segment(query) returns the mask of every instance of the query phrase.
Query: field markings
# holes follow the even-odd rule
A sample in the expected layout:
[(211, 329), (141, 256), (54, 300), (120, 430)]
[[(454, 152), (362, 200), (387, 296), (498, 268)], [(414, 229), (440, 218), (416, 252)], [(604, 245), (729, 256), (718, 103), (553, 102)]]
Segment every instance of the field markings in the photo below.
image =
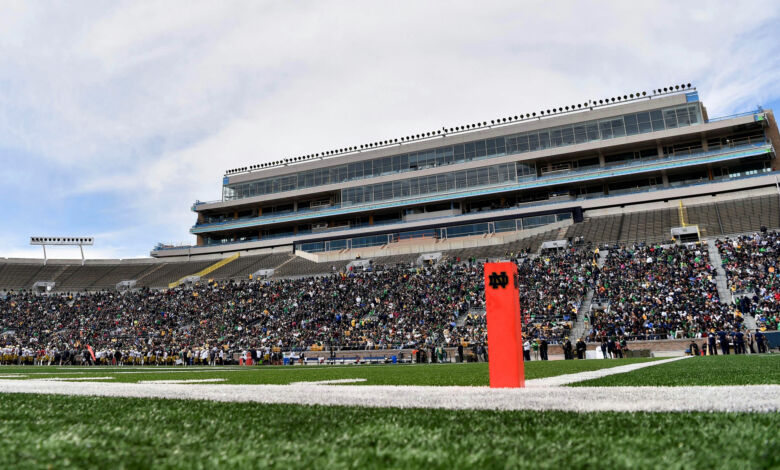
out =
[(316, 381), (312, 381), (292, 382), (290, 385), (304, 386), (309, 385), (331, 385), (346, 384), (364, 382), (368, 380), (364, 378), (346, 378), (342, 379), (336, 379)]
[[(348, 385), (366, 379), (352, 378), (293, 383), (289, 385), (250, 385), (206, 384), (227, 379), (195, 379), (147, 381), (136, 383), (89, 382), (93, 380), (109, 380), (114, 377), (43, 378), (31, 380), (0, 380), (0, 393), (34, 393), (68, 395), (206, 400), (226, 402), (250, 402), (276, 404), (417, 408), (519, 410), (557, 410), (581, 412), (612, 411), (669, 411), (780, 412), (780, 385), (645, 387), (591, 387), (569, 388), (562, 385), (631, 371), (684, 359), (680, 358), (619, 366), (611, 368), (532, 380), (527, 380), (525, 389), (493, 389), (486, 387), (448, 386), (400, 386)], [(105, 371), (114, 374), (196, 372), (201, 370), (171, 369), (155, 371)]]
[(56, 381), (54, 382), (67, 381), (81, 381), (104, 380), (113, 380), (116, 378), (112, 376), (105, 376), (103, 377), (61, 377), (41, 378), (37, 378), (29, 379), (29, 381), (38, 382), (42, 381), (47, 382)]
[(682, 356), (669, 359), (625, 365), (591, 371), (587, 371), (576, 373), (529, 380), (525, 381), (526, 387), (533, 388), (539, 388), (558, 387), (577, 382), (600, 378), (612, 375), (626, 373), (641, 369), (686, 359), (693, 356)]
[(206, 379), (194, 379), (172, 380), (156, 380), (142, 381), (136, 382), (139, 384), (176, 384), (199, 383), (204, 383), (223, 382), (228, 379), (222, 378), (208, 378)]
[(92, 382), (0, 380), (0, 393), (23, 393), (115, 397), (156, 398), (308, 405), (414, 408), (516, 410), (558, 410), (580, 412), (615, 411), (625, 412), (654, 411), (679, 412), (683, 411), (728, 412), (780, 412), (780, 385), (649, 387), (584, 387), (576, 388), (560, 387), (513, 389), (492, 389), (485, 387), (330, 385), (305, 385), (152, 384)]

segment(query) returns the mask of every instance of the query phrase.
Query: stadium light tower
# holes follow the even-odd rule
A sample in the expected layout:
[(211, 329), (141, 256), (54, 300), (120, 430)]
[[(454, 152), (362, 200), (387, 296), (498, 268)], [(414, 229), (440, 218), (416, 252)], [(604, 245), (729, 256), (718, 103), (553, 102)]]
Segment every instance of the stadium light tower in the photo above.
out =
[(83, 249), (83, 245), (93, 245), (94, 241), (93, 237), (30, 237), (30, 245), (39, 245), (43, 247), (44, 261), (45, 266), (47, 262), (46, 245), (73, 246), (79, 246), (81, 254), (82, 266), (85, 264), (85, 259)]

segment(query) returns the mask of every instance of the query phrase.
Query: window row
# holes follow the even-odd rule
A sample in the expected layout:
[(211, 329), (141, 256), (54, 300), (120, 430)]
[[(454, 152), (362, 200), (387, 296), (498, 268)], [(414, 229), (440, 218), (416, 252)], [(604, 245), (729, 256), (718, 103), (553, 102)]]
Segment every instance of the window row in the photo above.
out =
[(342, 190), (342, 204), (357, 204), (404, 198), (428, 194), (445, 192), (474, 187), (505, 183), (516, 181), (515, 164), (504, 164), (486, 167), (415, 178), (392, 182), (349, 188)]
[(588, 121), (571, 125), (550, 128), (503, 137), (480, 140), (457, 145), (339, 165), (277, 177), (223, 186), (223, 199), (230, 200), (346, 182), (354, 180), (429, 168), (481, 159), (540, 150), (688, 126), (701, 122), (699, 106), (695, 103), (668, 108), (629, 114), (612, 118)]

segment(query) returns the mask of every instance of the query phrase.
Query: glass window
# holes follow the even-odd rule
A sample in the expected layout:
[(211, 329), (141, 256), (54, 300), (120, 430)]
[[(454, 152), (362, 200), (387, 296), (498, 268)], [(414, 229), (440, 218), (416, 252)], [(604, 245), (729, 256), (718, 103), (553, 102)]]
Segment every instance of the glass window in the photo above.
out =
[(608, 139), (612, 138), (612, 133), (611, 124), (609, 120), (604, 120), (599, 122), (599, 129), (601, 136), (602, 139)]
[(534, 133), (532, 134), (528, 134), (529, 149), (530, 151), (534, 151), (539, 150), (540, 146), (539, 145), (538, 133)]
[(455, 184), (457, 189), (460, 189), (465, 188), (468, 186), (467, 177), (467, 172), (465, 171), (460, 171), (455, 174)]
[(492, 184), (497, 184), (499, 181), (498, 169), (494, 166), (492, 166), (488, 168), (489, 172), (489, 183)]
[(684, 107), (676, 110), (676, 114), (678, 126), (681, 127), (685, 126), (689, 126), (691, 122), (689, 117), (688, 110)]
[(624, 119), (625, 125), (625, 131), (626, 135), (634, 135), (638, 133), (637, 116), (632, 114), (633, 115), (626, 115)]
[(596, 141), (600, 139), (599, 128), (598, 130), (598, 125), (595, 121), (593, 122), (587, 122), (587, 137), (588, 141)]
[(508, 220), (494, 221), (494, 229), (496, 233), (515, 231), (517, 230), (516, 223), (516, 219), (512, 219)]
[(547, 132), (539, 132), (538, 137), (539, 135), (539, 148), (541, 149), (545, 149), (550, 148), (550, 144), (549, 133)]
[(612, 119), (611, 124), (612, 136), (616, 138), (616, 137), (620, 137), (625, 136), (625, 131), (623, 118)]
[(658, 110), (650, 111), (650, 116), (652, 124), (653, 131), (665, 130), (662, 111)]
[(444, 175), (446, 181), (446, 185), (445, 188), (447, 191), (451, 191), (455, 189), (455, 175), (452, 173), (448, 173)]
[(699, 123), (699, 109), (697, 105), (689, 105), (688, 108), (690, 123), (693, 124)]
[(499, 156), (504, 155), (506, 154), (505, 143), (505, 138), (503, 137), (499, 137), (493, 140), (495, 140), (495, 155)]
[(676, 114), (674, 109), (664, 111), (664, 122), (667, 129), (672, 129), (678, 127)]
[(528, 135), (524, 134), (522, 135), (517, 136), (516, 141), (517, 139), (517, 148), (518, 152), (522, 153), (530, 151), (529, 150), (529, 140)]
[(582, 143), (587, 142), (587, 128), (585, 124), (577, 125), (573, 128), (575, 142), (578, 144)]
[(650, 119), (650, 112), (644, 112), (642, 113), (637, 113), (636, 116), (637, 124), (639, 133), (647, 133), (652, 131), (652, 127)]
[(454, 161), (458, 163), (465, 161), (464, 145), (455, 145), (454, 148)]
[(560, 147), (562, 144), (562, 133), (561, 129), (553, 129), (550, 133), (550, 146), (553, 148)]
[(495, 145), (495, 140), (493, 139), (488, 139), (485, 141), (486, 151), (486, 155), (489, 156), (495, 156), (496, 152)]
[(486, 145), (485, 141), (479, 141), (475, 142), (475, 154), (476, 158), (479, 158), (484, 157), (487, 155), (486, 150)]
[(466, 161), (470, 161), (474, 159), (475, 157), (475, 144), (473, 143), (467, 143), (464, 145), (465, 149), (465, 159)]
[(575, 143), (574, 132), (573, 127), (568, 126), (561, 129), (561, 133), (563, 142), (563, 145), (571, 145)]

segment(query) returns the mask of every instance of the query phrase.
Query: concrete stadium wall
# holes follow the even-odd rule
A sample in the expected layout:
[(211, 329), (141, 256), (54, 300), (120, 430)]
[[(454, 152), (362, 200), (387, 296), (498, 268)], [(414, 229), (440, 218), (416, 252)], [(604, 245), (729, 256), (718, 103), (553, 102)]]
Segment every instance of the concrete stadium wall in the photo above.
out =
[(501, 245), (532, 237), (551, 230), (561, 229), (572, 225), (574, 221), (570, 219), (534, 228), (506, 234), (497, 234), (490, 236), (459, 237), (454, 239), (436, 240), (411, 240), (381, 247), (374, 247), (348, 250), (343, 252), (309, 253), (304, 257), (300, 251), (296, 252), (298, 255), (315, 262), (328, 262), (354, 259), (358, 256), (365, 259), (379, 257), (442, 251), (458, 249), (473, 248)]

